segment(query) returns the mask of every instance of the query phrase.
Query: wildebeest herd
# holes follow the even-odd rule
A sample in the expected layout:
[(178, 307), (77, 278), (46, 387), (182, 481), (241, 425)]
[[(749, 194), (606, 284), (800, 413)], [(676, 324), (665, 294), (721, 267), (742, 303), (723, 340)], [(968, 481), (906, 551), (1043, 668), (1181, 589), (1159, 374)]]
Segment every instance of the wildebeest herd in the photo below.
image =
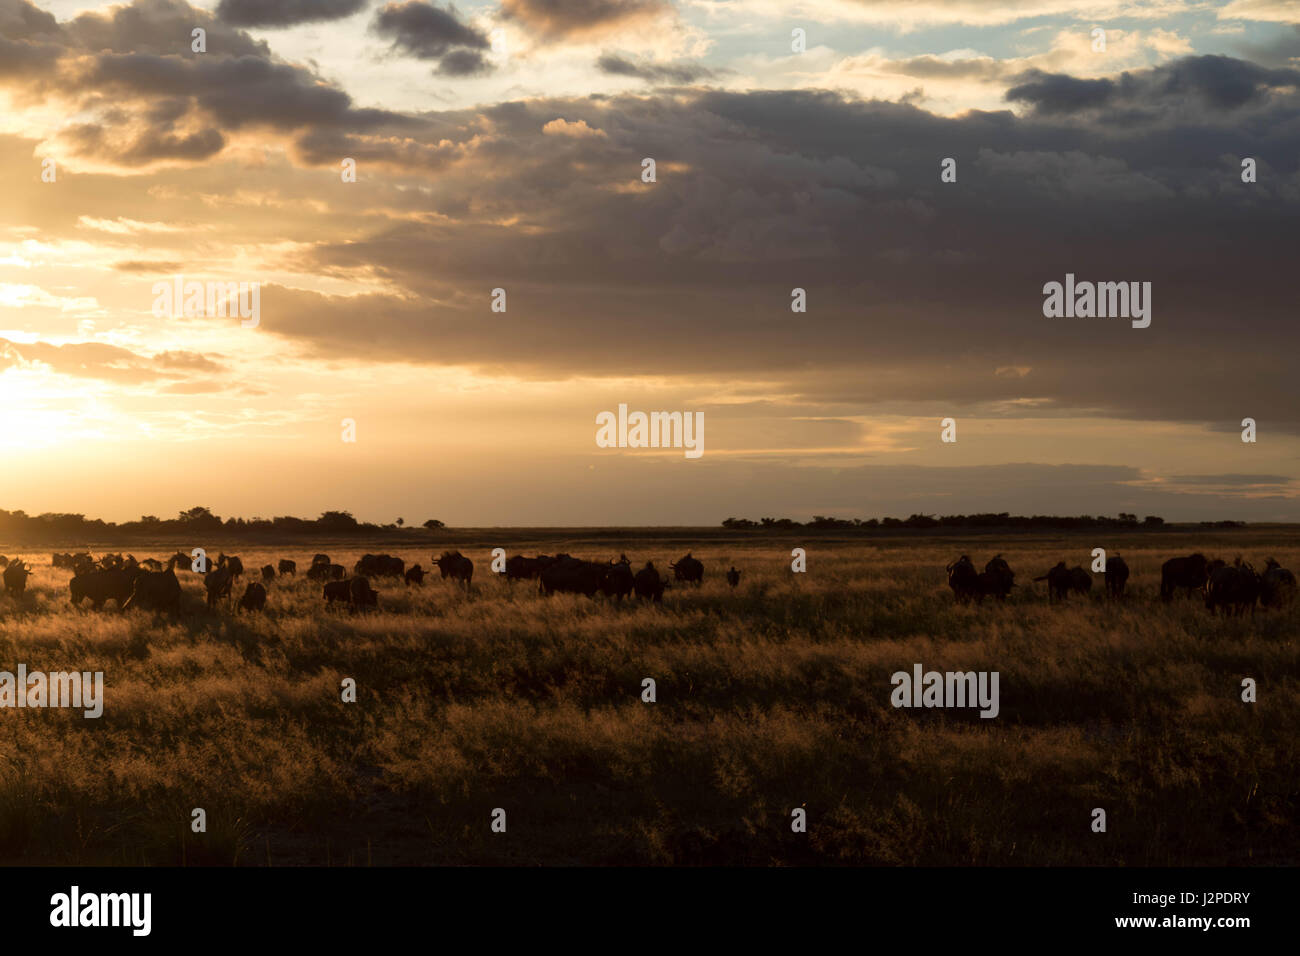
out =
[[(137, 561), (133, 555), (105, 554), (97, 560), (84, 553), (54, 553), (51, 565), (74, 571), (69, 584), (71, 603), (79, 607), (86, 600), (96, 610), (113, 600), (121, 609), (180, 610), (182, 589), (176, 572), (201, 568), (209, 608), (229, 599), (245, 570), (240, 557), (219, 554), (214, 564), (177, 551), (166, 563), (152, 558)], [(1161, 570), (1160, 596), (1166, 603), (1182, 592), (1202, 596), (1209, 611), (1238, 616), (1256, 607), (1279, 608), (1290, 604), (1297, 592), (1296, 576), (1270, 557), (1262, 574), (1238, 556), (1232, 564), (1198, 553), (1165, 561)], [(649, 561), (635, 573), (627, 555), (600, 563), (563, 554), (509, 557), (497, 576), (512, 586), (517, 581), (536, 580), (541, 594), (566, 593), (660, 602), (671, 581)], [(372, 579), (396, 578), (409, 587), (422, 586), (426, 573), (419, 563), (408, 568), (402, 558), (385, 554), (364, 554), (350, 572), (321, 552), (312, 557), (305, 577), (323, 583), (322, 598), (327, 605), (344, 604), (355, 610), (378, 607), (378, 593), (371, 585)], [(948, 582), (957, 603), (982, 603), (987, 596), (1003, 602), (1018, 585), (1007, 561), (998, 553), (980, 571), (966, 554), (946, 567)], [(1072, 595), (1089, 596), (1094, 576), (1081, 566), (1068, 567), (1063, 560), (1031, 581), (1046, 582), (1049, 603), (1066, 602)], [(260, 569), (261, 581), (247, 582), (237, 604), (239, 610), (259, 611), (265, 608), (268, 586), (279, 577), (297, 575), (297, 561), (284, 559)], [(431, 559), (442, 578), (470, 590), (474, 572), (474, 561), (455, 550)], [(1103, 574), (1106, 596), (1116, 600), (1125, 597), (1130, 570), (1122, 555), (1108, 556)], [(23, 561), (0, 557), (4, 588), (11, 596), (22, 597), (32, 568)], [(705, 566), (689, 553), (667, 566), (676, 584), (700, 586)], [(742, 573), (733, 566), (724, 574), (729, 587), (737, 588)]]
[[(95, 559), (87, 551), (76, 554), (54, 553), (51, 566), (73, 570), (69, 586), (71, 603), (77, 607), (87, 600), (96, 611), (112, 600), (124, 611), (136, 607), (148, 610), (180, 612), (183, 594), (177, 570), (201, 574), (210, 609), (232, 599), (233, 591), (246, 570), (239, 556), (219, 554), (215, 563), (177, 551), (166, 563), (152, 558), (138, 561), (133, 555), (107, 554)], [(517, 555), (506, 560), (499, 576), (511, 585), (517, 580), (538, 580), (541, 594), (574, 593), (593, 597), (598, 593), (617, 600), (632, 596), (657, 603), (670, 585), (650, 561), (634, 573), (626, 554), (615, 561), (595, 562), (560, 554), (529, 557)], [(378, 592), (370, 585), (373, 578), (397, 578), (408, 587), (421, 587), (426, 573), (419, 563), (408, 568), (402, 558), (385, 554), (363, 554), (350, 573), (326, 554), (316, 553), (305, 572), (307, 579), (323, 583), (322, 598), (327, 605), (344, 604), (355, 610), (378, 607)], [(268, 586), (278, 577), (297, 576), (297, 561), (282, 558), (276, 567), (268, 564), (260, 569), (261, 581), (247, 582), (236, 606), (242, 611), (264, 610)], [(431, 561), (443, 578), (470, 590), (474, 571), (473, 561), (458, 551), (448, 551)], [(31, 568), (23, 562), (0, 557), (5, 588), (13, 597), (22, 597)], [(689, 553), (668, 566), (676, 582), (697, 586), (703, 582), (704, 565)], [(733, 589), (739, 584), (741, 572), (732, 566), (725, 578)]]
[[(1279, 608), (1290, 604), (1297, 592), (1296, 576), (1270, 557), (1262, 574), (1238, 556), (1232, 564), (1220, 559), (1208, 560), (1204, 554), (1197, 553), (1189, 556), (1172, 558), (1162, 564), (1160, 593), (1162, 601), (1169, 602), (1180, 592), (1203, 596), (1207, 608), (1214, 614), (1220, 608), (1227, 615), (1240, 615), (1257, 607)], [(979, 572), (967, 554), (947, 566), (948, 582), (957, 603), (982, 602), (986, 596), (1004, 601), (1016, 586), (1014, 573), (999, 553)], [(1065, 602), (1073, 592), (1085, 597), (1090, 593), (1093, 582), (1092, 574), (1081, 566), (1070, 568), (1062, 561), (1032, 581), (1047, 581), (1049, 603)], [(1123, 558), (1116, 554), (1106, 559), (1103, 575), (1107, 595), (1115, 600), (1124, 597), (1130, 570)]]

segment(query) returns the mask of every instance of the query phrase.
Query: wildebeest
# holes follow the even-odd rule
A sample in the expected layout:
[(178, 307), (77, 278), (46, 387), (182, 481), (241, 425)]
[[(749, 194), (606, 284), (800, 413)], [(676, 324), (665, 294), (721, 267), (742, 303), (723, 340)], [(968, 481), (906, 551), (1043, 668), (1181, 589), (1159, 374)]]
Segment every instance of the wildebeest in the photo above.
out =
[(1297, 581), (1295, 575), (1289, 570), (1282, 568), (1275, 559), (1270, 558), (1267, 562), (1265, 571), (1261, 579), (1260, 604), (1265, 607), (1284, 607), (1294, 599), (1297, 591)]
[(164, 569), (164, 565), (159, 559), (147, 558), (140, 562), (140, 567), (145, 570), (154, 571), (161, 571)]
[(344, 566), (337, 564), (331, 564), (327, 566), (329, 577), (334, 580), (344, 580), (347, 576), (347, 572)]
[(244, 568), (241, 559), (236, 556), (228, 556), (221, 552), (218, 557), (218, 567), (228, 567), (231, 572), (232, 578), (239, 578), (244, 572)]
[(966, 603), (979, 595), (979, 575), (971, 559), (966, 555), (962, 555), (958, 560), (947, 566), (948, 582), (957, 603)]
[(223, 561), (217, 568), (208, 572), (204, 578), (204, 585), (207, 592), (207, 605), (212, 608), (222, 598), (227, 598), (231, 597), (232, 584), (235, 577), (232, 566)]
[(979, 588), (980, 597), (991, 594), (1003, 601), (1014, 587), (1014, 573), (999, 552), (989, 561), (980, 577)]
[(328, 555), (317, 553), (313, 557), (311, 562), (312, 566), (323, 564), (328, 565), (332, 563)]
[(6, 590), (16, 599), (24, 595), (27, 579), (30, 574), (30, 569), (21, 559), (13, 559), (3, 573), (3, 579)]
[(346, 581), (327, 581), (323, 588), (323, 598), (327, 604), (332, 604), (336, 601), (350, 602), (350, 582)]
[(1179, 588), (1185, 589), (1190, 593), (1205, 590), (1209, 575), (1208, 562), (1204, 555), (1199, 552), (1189, 556), (1169, 559), (1162, 565), (1161, 580), (1161, 599), (1166, 602), (1171, 601)]
[(544, 569), (554, 563), (557, 559), (547, 555), (540, 555), (535, 558), (530, 558), (520, 555), (516, 555), (506, 560), (504, 575), (507, 582), (512, 584), (514, 580), (536, 579)]
[(173, 568), (179, 567), (185, 570), (193, 570), (193, 560), (192, 556), (178, 550), (170, 560), (173, 564)]
[(439, 569), (443, 579), (450, 578), (461, 582), (468, 589), (470, 585), (473, 573), (473, 564), (471, 560), (463, 555), (458, 551), (444, 552), (434, 563)]
[[(142, 608), (150, 610), (172, 610), (178, 613), (181, 609), (182, 589), (173, 569), (179, 563), (174, 555), (163, 572), (140, 571), (135, 577), (131, 595), (123, 606), (124, 611), (134, 608)], [(187, 567), (189, 559), (182, 555), (178, 555)]]
[(354, 608), (369, 607), (378, 607), (377, 592), (371, 587), (367, 578), (363, 576), (354, 576), (349, 583), (350, 601)]
[(421, 586), (426, 572), (422, 568), (418, 563), (406, 571), (404, 577), (405, 582), (408, 587), (412, 585)]
[(370, 587), (368, 579), (362, 576), (357, 576), (348, 580), (332, 581), (325, 584), (323, 590), (323, 596), (327, 604), (332, 604), (338, 600), (354, 607), (377, 606), (377, 592)]
[(68, 553), (53, 553), (51, 563), (54, 568), (72, 568), (72, 555)]
[(238, 608), (249, 611), (260, 611), (264, 609), (267, 597), (266, 589), (261, 583), (251, 582), (246, 585), (245, 591), (238, 603)]
[(330, 580), (333, 575), (331, 569), (336, 566), (327, 563), (313, 563), (308, 569), (306, 573), (307, 580), (320, 580), (318, 581)]
[(74, 575), (69, 582), (70, 598), (73, 606), (80, 606), (83, 599), (90, 599), (93, 610), (99, 610), (107, 600), (115, 600), (119, 608), (123, 608), (132, 593), (135, 575), (122, 569), (106, 569)]
[(621, 601), (625, 597), (631, 595), (634, 590), (635, 582), (634, 576), (630, 566), (630, 561), (622, 554), (620, 561), (612, 563), (603, 569), (600, 580), (600, 590), (606, 597), (614, 597)]
[(405, 563), (403, 559), (385, 554), (380, 555), (366, 554), (354, 564), (354, 574), (368, 576), (383, 576), (402, 577), (405, 570)]
[(285, 559), (280, 559), (278, 566), (278, 571), (280, 575), (296, 575), (296, 561)]
[(9, 560), (5, 555), (0, 555), (0, 567), (5, 567), (9, 564)]
[(741, 574), (733, 565), (726, 574), (726, 579), (729, 586), (733, 589), (738, 586), (740, 580)]
[(1071, 590), (1085, 596), (1090, 592), (1092, 584), (1091, 575), (1081, 567), (1067, 568), (1063, 560), (1042, 576), (1036, 577), (1032, 581), (1047, 581), (1049, 586), (1049, 602), (1066, 600)]
[(675, 580), (687, 583), (692, 583), (698, 586), (702, 584), (704, 570), (702, 563), (689, 552), (675, 563), (670, 563), (669, 567), (674, 573)]
[(634, 589), (638, 598), (651, 600), (655, 602), (660, 602), (666, 585), (652, 562), (648, 561), (645, 567), (636, 573), (634, 577)]
[(1130, 572), (1126, 561), (1117, 553), (1107, 559), (1104, 575), (1105, 586), (1108, 594), (1113, 598), (1119, 599), (1123, 596)]
[(566, 557), (545, 568), (540, 575), (540, 591), (547, 595), (557, 592), (568, 593), (579, 593), (592, 598), (600, 588), (605, 572), (612, 566), (599, 564), (570, 557)]
[(1217, 566), (1212, 568), (1207, 581), (1205, 603), (1213, 615), (1220, 606), (1230, 615), (1242, 615), (1248, 607), (1253, 614), (1261, 589), (1260, 577), (1249, 564), (1243, 563), (1239, 557), (1235, 564), (1230, 566), (1215, 562)]
[(269, 582), (274, 580), (276, 576), (276, 572), (273, 566), (268, 564), (261, 569), (261, 574), (264, 581)]

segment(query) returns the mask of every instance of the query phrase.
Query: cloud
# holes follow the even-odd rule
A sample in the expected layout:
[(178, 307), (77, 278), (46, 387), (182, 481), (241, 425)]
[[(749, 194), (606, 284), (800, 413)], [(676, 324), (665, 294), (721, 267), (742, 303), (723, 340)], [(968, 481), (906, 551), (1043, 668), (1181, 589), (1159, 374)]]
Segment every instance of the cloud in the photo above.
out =
[(506, 18), (514, 20), (533, 31), (544, 40), (550, 41), (588, 38), (656, 20), (672, 12), (672, 4), (664, 0), (502, 0), (501, 11)]
[(162, 352), (152, 356), (142, 355), (118, 346), (96, 342), (86, 342), (57, 345), (45, 342), (20, 343), (0, 338), (0, 370), (39, 364), (58, 374), (81, 378), (99, 379), (125, 385), (138, 385), (162, 379), (180, 379), (192, 372), (212, 373), (225, 371), (224, 366), (202, 355), (183, 351)]
[(488, 37), (480, 31), (462, 22), (454, 6), (445, 9), (416, 0), (403, 3), (389, 3), (376, 14), (371, 26), (373, 32), (392, 41), (392, 48), (421, 60), (440, 60), (435, 72), (451, 76), (468, 76), (490, 71), (491, 65), (480, 52), (490, 48)]
[(716, 71), (698, 64), (659, 64), (643, 61), (635, 61), (615, 54), (605, 53), (597, 60), (596, 67), (606, 74), (639, 78), (654, 83), (691, 84), (714, 76)]
[(257, 27), (270, 28), (290, 26), (305, 23), (331, 21), (345, 18), (356, 13), (366, 6), (369, 0), (220, 0), (216, 10), (217, 16), (226, 23), (241, 27)]

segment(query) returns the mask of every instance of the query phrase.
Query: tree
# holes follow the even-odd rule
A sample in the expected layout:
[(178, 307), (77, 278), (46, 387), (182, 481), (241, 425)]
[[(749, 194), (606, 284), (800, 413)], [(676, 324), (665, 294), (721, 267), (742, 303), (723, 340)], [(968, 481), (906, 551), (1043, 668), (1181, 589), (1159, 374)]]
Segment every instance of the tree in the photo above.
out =
[(347, 531), (357, 528), (358, 522), (349, 511), (326, 511), (321, 514), (316, 523), (319, 528), (332, 531)]
[(423, 528), (431, 530), (446, 527), (442, 521), (435, 519), (429, 519), (423, 523)]
[(404, 526), (404, 518), (398, 517), (395, 522), (396, 526), (400, 528)]

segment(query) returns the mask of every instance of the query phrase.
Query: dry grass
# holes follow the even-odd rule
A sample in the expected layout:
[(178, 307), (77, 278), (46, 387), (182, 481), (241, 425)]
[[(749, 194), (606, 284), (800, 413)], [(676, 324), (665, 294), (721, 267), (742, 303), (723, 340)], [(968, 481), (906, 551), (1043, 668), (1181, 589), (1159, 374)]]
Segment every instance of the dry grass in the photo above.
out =
[[(24, 602), (0, 598), (0, 669), (105, 671), (106, 705), (99, 721), (58, 710), (0, 710), (0, 860), (11, 863), (219, 864), (487, 864), (650, 863), (988, 865), (1297, 863), (1299, 609), (1234, 620), (1212, 618), (1194, 601), (1155, 601), (1161, 560), (1193, 549), (1300, 567), (1294, 535), (1280, 531), (1267, 538), (1147, 536), (1116, 542), (1133, 569), (1130, 600), (1048, 607), (1043, 586), (1028, 583), (1061, 558), (1085, 565), (1094, 541), (1078, 538), (805, 540), (703, 544), (693, 549), (708, 568), (703, 588), (670, 591), (661, 607), (538, 595), (530, 584), (509, 587), (487, 573), (486, 547), (471, 548), (478, 584), (468, 596), (435, 577), (418, 590), (381, 582), (381, 611), (363, 616), (323, 608), (319, 586), (302, 578), (273, 584), (264, 616), (205, 611), (196, 575), (183, 574), (191, 610), (182, 620), (69, 607), (66, 571), (50, 568), (48, 553), (24, 555), (37, 569)], [(1000, 671), (1001, 716), (983, 721), (972, 712), (893, 710), (888, 675), (919, 662), (927, 669)], [(942, 567), (965, 550), (981, 564), (1000, 548), (1024, 585), (1005, 606), (954, 607)], [(621, 551), (663, 567), (686, 546), (628, 539), (548, 542), (543, 547), (604, 559)], [(304, 568), (315, 547), (240, 552), (249, 570), (291, 556)], [(809, 548), (808, 574), (789, 573), (789, 548)], [(809, 833), (791, 833), (790, 809), (808, 808)], [(191, 808), (207, 809), (208, 833), (189, 832)], [(492, 808), (507, 809), (508, 834), (489, 832)], [(1258, 680), (1259, 702), (1240, 702), (1242, 677)], [(1107, 809), (1109, 832), (1090, 832), (1091, 808)], [(745, 572), (733, 593), (720, 573), (732, 562)], [(358, 703), (340, 701), (342, 678), (356, 678)], [(641, 702), (642, 678), (657, 681), (658, 703)], [(360, 552), (328, 551), (349, 566)], [(429, 567), (428, 551), (401, 553)]]

